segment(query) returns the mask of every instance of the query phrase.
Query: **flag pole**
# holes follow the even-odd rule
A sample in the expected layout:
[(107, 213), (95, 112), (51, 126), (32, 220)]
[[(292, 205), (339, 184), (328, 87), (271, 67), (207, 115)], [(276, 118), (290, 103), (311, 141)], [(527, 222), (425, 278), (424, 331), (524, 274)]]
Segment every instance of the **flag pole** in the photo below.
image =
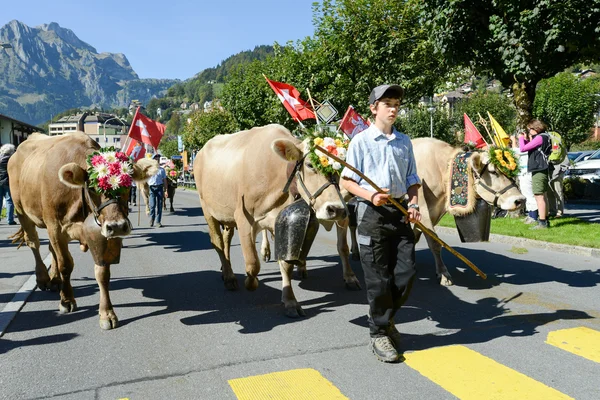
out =
[(313, 113), (315, 114), (315, 118), (318, 126), (320, 126), (320, 124), (318, 116), (316, 113), (316, 111), (311, 94), (310, 95), (310, 91), (307, 87), (306, 89), (307, 93), (309, 98), (309, 100), (313, 109)]
[[(460, 259), (478, 274), (481, 278), (486, 279), (487, 277), (485, 273), (484, 273), (465, 257), (459, 253), (441, 239), (439, 238), (437, 234), (426, 227), (419, 221), (415, 222), (415, 224), (418, 228), (440, 244), (443, 247), (450, 251), (454, 255)], [(322, 152), (345, 167), (350, 169), (371, 186), (379, 193), (386, 193), (371, 180), (361, 172), (341, 159), (332, 154), (325, 149), (318, 145), (315, 145), (315, 149)], [(389, 196), (388, 200), (405, 215), (408, 216), (408, 211), (398, 202)]]
[(495, 142), (492, 136), (487, 127), (487, 121), (479, 114), (481, 113), (477, 113), (479, 117), (479, 121), (485, 129), (487, 133), (490, 138), (492, 144), (495, 143)]

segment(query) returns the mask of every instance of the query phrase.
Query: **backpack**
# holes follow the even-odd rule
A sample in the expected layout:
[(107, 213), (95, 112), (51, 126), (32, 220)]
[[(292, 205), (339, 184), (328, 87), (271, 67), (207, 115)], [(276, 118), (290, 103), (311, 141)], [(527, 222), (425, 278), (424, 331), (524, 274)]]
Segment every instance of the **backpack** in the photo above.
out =
[(550, 152), (547, 156), (548, 163), (553, 165), (560, 164), (564, 160), (567, 155), (567, 151), (560, 134), (556, 132), (546, 132), (550, 140), (551, 147)]

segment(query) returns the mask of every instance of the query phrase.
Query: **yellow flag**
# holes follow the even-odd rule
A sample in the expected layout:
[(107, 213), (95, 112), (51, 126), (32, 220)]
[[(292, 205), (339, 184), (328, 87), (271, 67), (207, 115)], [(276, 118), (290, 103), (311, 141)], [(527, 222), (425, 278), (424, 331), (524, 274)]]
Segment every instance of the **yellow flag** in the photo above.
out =
[(500, 125), (493, 117), (489, 112), (487, 112), (494, 132), (495, 132), (494, 141), (496, 145), (501, 147), (505, 147), (509, 146), (510, 141), (510, 137), (508, 135)]

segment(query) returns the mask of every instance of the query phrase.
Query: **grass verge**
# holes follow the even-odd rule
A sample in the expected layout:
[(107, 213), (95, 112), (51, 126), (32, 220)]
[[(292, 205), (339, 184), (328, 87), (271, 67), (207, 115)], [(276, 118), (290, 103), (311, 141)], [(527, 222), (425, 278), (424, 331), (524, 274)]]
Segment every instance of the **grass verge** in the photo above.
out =
[[(530, 225), (523, 224), (523, 218), (502, 218), (492, 219), (491, 224), (491, 233), (496, 234), (563, 244), (595, 248), (600, 248), (600, 224), (596, 223), (592, 223), (573, 217), (568, 216), (550, 220), (550, 228), (542, 230), (532, 230)], [(453, 216), (446, 214), (439, 223), (439, 226), (454, 228), (456, 227)]]

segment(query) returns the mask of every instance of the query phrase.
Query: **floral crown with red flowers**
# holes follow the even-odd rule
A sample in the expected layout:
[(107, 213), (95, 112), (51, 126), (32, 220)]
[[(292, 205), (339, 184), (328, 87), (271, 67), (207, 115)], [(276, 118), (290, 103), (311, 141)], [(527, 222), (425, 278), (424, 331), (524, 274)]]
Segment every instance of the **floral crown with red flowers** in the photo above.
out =
[(133, 166), (131, 160), (124, 152), (118, 151), (112, 147), (108, 147), (96, 151), (87, 157), (89, 184), (90, 188), (92, 188), (97, 192), (116, 198), (132, 185)]

